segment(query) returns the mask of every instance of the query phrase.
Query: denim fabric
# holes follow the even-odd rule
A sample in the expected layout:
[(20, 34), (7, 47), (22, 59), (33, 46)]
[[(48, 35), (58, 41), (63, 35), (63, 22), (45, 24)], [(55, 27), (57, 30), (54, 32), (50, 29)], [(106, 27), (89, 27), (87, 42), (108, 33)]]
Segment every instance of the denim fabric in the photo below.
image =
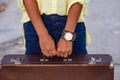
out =
[[(56, 47), (57, 45), (57, 44), (60, 38), (66, 23), (67, 17), (68, 16), (60, 16), (56, 14), (50, 15), (43, 14), (42, 16), (41, 16), (44, 23), (50, 35), (51, 35), (55, 42)], [(31, 21), (24, 23), (24, 30), (25, 40), (26, 50), (25, 54), (41, 54), (41, 50), (39, 44), (39, 40), (36, 32)], [(78, 22), (75, 30), (76, 35), (77, 34), (75, 41), (73, 43), (73, 47), (72, 54), (87, 54), (86, 45), (86, 31), (85, 27), (84, 22), (80, 22), (79, 24)]]

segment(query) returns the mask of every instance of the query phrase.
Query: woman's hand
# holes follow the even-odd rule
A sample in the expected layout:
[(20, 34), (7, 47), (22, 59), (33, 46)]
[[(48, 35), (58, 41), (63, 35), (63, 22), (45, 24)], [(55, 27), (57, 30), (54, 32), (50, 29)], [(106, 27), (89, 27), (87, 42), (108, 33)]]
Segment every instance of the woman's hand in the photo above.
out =
[(44, 24), (40, 15), (41, 13), (38, 7), (37, 0), (23, 0), (23, 2), (25, 6), (27, 12), (29, 16), (31, 21), (32, 21), (32, 25), (33, 24), (36, 31), (38, 35), (39, 39), (40, 46), (43, 53), (45, 55), (48, 57), (55, 55), (56, 51), (54, 41), (48, 33), (48, 32)]
[(50, 57), (57, 55), (56, 54), (56, 50), (54, 41), (50, 35), (48, 34), (46, 34), (42, 37), (40, 37), (39, 41), (42, 52), (45, 56)]
[[(81, 4), (77, 2), (78, 3), (73, 4), (70, 8), (68, 12), (68, 16), (67, 21), (65, 27), (64, 31), (65, 30), (70, 31), (70, 32), (74, 32), (77, 24), (78, 20), (79, 17), (83, 6), (81, 5), (83, 4)], [(57, 56), (66, 57), (72, 53), (72, 42), (67, 41), (61, 38), (58, 43), (57, 48)], [(74, 15), (73, 13), (74, 11)]]
[(64, 40), (65, 39), (60, 38), (60, 39), (57, 45), (57, 54), (55, 55), (62, 57), (69, 57), (67, 56), (71, 55), (72, 51), (72, 42)]

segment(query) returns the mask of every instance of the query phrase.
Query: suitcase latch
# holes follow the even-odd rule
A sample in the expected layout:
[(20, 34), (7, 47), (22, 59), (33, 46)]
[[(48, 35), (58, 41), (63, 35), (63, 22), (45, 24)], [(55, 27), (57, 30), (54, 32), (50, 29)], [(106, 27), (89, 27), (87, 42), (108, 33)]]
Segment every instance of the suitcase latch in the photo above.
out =
[(89, 64), (93, 64), (100, 63), (102, 60), (103, 59), (99, 58), (90, 57)]
[(23, 60), (24, 62), (24, 59), (22, 58), (17, 58), (19, 59), (13, 58), (9, 61), (15, 64), (21, 64)]

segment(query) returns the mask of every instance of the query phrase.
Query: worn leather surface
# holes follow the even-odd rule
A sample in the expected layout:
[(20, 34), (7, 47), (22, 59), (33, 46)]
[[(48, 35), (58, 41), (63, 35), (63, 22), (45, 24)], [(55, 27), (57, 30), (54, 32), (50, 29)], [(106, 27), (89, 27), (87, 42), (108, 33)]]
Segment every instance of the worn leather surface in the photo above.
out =
[[(112, 57), (108, 55), (102, 54), (100, 55), (92, 54), (90, 55), (73, 55), (68, 58), (73, 60), (71, 61), (66, 61), (62, 60), (65, 58), (60, 58), (56, 57), (52, 58), (46, 58), (44, 59), (49, 59), (49, 61), (39, 61), (44, 57), (40, 55), (27, 55), (29, 56), (23, 55), (9, 55), (5, 56), (2, 60), (2, 66), (0, 70), (0, 80), (114, 80), (114, 66), (112, 69), (110, 66), (111, 60), (112, 62)], [(89, 64), (90, 57), (98, 58), (102, 58), (101, 62), (97, 62), (96, 64)], [(15, 64), (12, 62), (10, 62), (11, 58), (17, 59), (21, 61), (21, 64)], [(24, 59), (21, 59), (22, 58)]]

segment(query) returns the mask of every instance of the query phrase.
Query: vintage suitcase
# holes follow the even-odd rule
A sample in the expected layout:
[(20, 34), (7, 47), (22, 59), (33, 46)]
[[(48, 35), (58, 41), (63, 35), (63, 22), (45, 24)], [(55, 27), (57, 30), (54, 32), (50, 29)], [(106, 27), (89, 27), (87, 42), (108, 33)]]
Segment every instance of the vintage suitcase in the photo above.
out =
[(41, 55), (7, 55), (2, 59), (0, 69), (0, 80), (114, 80), (114, 66), (112, 61), (112, 57), (110, 55), (104, 54), (88, 54), (86, 55), (73, 55), (68, 58), (59, 58), (57, 57), (47, 58)]

